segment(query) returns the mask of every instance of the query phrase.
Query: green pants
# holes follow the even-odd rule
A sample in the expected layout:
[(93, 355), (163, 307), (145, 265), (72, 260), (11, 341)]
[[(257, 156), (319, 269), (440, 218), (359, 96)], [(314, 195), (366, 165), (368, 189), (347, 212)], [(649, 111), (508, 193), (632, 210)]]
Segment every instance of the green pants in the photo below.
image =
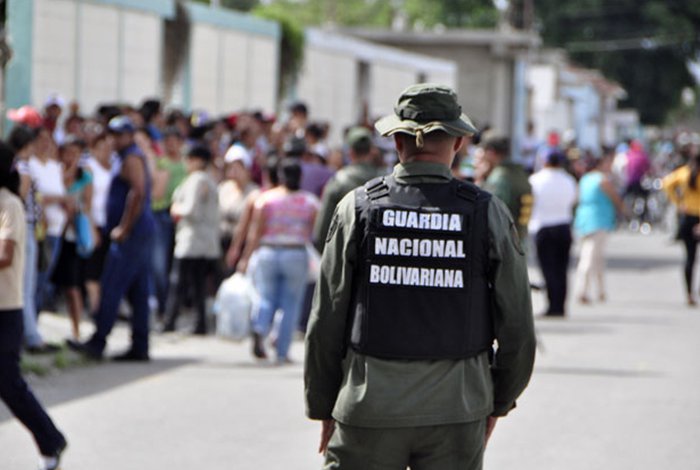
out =
[(363, 428), (349, 426), (337, 423), (335, 431), (329, 443), (324, 470), (405, 470), (408, 466), (412, 470), (481, 470), (483, 462), (485, 423), (485, 419), (476, 422), (446, 425), (412, 427), (408, 428)]

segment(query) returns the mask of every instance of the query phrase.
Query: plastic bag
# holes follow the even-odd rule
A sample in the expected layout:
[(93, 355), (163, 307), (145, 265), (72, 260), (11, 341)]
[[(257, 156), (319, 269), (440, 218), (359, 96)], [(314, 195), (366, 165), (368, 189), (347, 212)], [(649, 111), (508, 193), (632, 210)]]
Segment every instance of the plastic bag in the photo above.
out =
[(237, 272), (222, 282), (217, 293), (213, 309), (217, 316), (216, 327), (216, 334), (229, 339), (240, 340), (246, 338), (250, 332), (250, 320), (253, 306), (256, 301), (257, 293), (249, 277)]

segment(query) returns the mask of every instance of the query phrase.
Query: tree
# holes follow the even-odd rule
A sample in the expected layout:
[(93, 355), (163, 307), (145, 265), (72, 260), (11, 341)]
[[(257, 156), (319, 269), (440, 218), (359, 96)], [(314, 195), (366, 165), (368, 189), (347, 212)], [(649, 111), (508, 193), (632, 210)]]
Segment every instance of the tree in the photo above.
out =
[[(628, 98), (623, 104), (639, 109), (642, 122), (646, 124), (663, 124), (670, 110), (678, 106), (682, 90), (695, 85), (695, 81), (688, 68), (688, 62), (697, 59), (700, 49), (700, 3), (681, 0), (536, 0), (536, 14), (542, 36), (546, 45), (566, 48), (573, 60), (585, 66), (600, 69), (606, 76), (619, 82), (628, 91)], [(523, 0), (514, 0), (521, 5)]]

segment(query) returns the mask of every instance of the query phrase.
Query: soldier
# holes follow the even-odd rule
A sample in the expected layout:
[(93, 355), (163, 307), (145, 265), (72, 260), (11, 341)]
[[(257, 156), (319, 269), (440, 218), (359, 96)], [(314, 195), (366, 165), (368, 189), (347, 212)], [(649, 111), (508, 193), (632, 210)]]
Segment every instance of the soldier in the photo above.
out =
[(351, 164), (339, 170), (327, 184), (322, 195), (321, 208), (314, 229), (314, 243), (319, 252), (323, 251), (327, 232), (336, 206), (345, 194), (372, 179), (380, 175), (380, 170), (372, 161), (372, 152), (373, 148), (371, 131), (363, 127), (354, 127), (348, 132), (346, 140), (349, 150)]
[(521, 165), (510, 160), (510, 144), (509, 139), (502, 137), (490, 137), (484, 144), (484, 157), (489, 163), (491, 168), (482, 187), (499, 198), (506, 204), (515, 222), (520, 238), (524, 241), (526, 237), (533, 204), (532, 190), (528, 180), (528, 175)]
[(400, 161), (391, 175), (374, 179), (344, 197), (338, 205), (329, 228), (306, 341), (305, 390), (308, 418), (323, 421), (319, 452), (325, 453), (325, 469), (407, 468), (420, 469), (482, 469), (483, 450), (498, 418), (507, 414), (529, 381), (534, 361), (535, 343), (529, 284), (525, 258), (511, 216), (503, 203), (473, 185), (453, 178), (449, 169), (452, 159), (463, 143), (464, 136), (476, 132), (468, 117), (462, 114), (455, 92), (441, 85), (425, 84), (410, 86), (401, 94), (394, 114), (382, 119), (375, 126), (382, 135), (393, 136)]

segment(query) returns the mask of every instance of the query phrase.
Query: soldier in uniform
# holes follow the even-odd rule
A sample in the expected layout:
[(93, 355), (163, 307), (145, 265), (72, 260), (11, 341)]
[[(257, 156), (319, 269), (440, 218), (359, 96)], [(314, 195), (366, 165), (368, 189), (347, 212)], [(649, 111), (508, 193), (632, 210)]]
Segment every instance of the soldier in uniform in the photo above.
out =
[(503, 203), (471, 184), (453, 178), (450, 171), (452, 158), (475, 127), (461, 111), (455, 92), (441, 85), (425, 84), (410, 86), (401, 94), (394, 114), (377, 121), (376, 128), (382, 135), (393, 136), (400, 161), (391, 175), (374, 179), (344, 197), (338, 204), (329, 228), (306, 341), (305, 392), (308, 418), (322, 421), (320, 451), (325, 454), (325, 469), (482, 469), (483, 450), (497, 420), (513, 409), (532, 372), (535, 344), (529, 284), (525, 258), (511, 215)]
[(321, 208), (314, 227), (314, 243), (319, 252), (323, 251), (327, 232), (336, 206), (343, 196), (359, 186), (380, 175), (380, 169), (371, 161), (373, 146), (371, 132), (364, 127), (357, 127), (350, 129), (346, 138), (346, 142), (348, 146), (351, 164), (339, 170), (329, 182), (324, 189), (321, 201)]
[(515, 222), (520, 238), (524, 241), (527, 234), (533, 203), (532, 192), (527, 173), (521, 165), (510, 160), (510, 144), (509, 139), (502, 137), (492, 137), (487, 139), (483, 145), (484, 151), (484, 157), (488, 162), (491, 168), (482, 187), (503, 201), (508, 208)]

